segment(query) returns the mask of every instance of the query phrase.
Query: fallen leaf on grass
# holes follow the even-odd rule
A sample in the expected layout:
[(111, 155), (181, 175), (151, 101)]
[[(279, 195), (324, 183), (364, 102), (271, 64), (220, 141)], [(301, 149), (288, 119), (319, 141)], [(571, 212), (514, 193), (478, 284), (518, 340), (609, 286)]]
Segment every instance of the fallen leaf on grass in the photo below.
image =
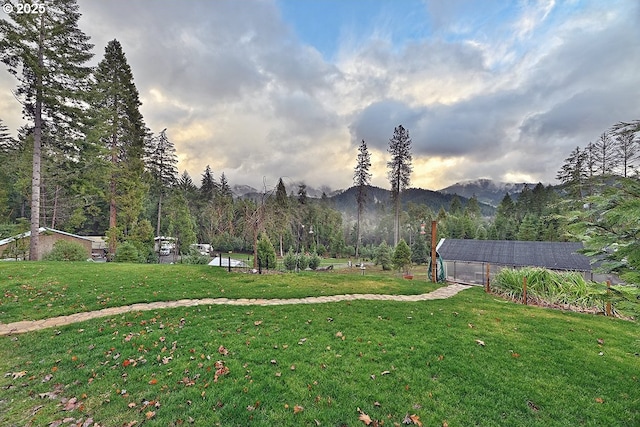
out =
[(604, 403), (604, 400), (602, 398), (598, 397), (596, 399), (595, 397), (595, 402), (598, 403)]
[(9, 374), (5, 375), (6, 376), (12, 376), (13, 379), (16, 379), (24, 377), (27, 373), (27, 371), (20, 371), (18, 372), (13, 372)]
[(224, 346), (220, 345), (218, 349), (219, 354), (224, 355), (222, 356), (227, 356), (229, 353), (228, 348), (227, 350)]
[(410, 416), (410, 418), (413, 423), (414, 424), (420, 427), (424, 426), (423, 425), (418, 416), (414, 414)]
[(485, 342), (481, 340), (477, 339), (475, 341), (478, 345), (483, 346), (485, 346)]
[(370, 417), (370, 416), (365, 413), (364, 413), (358, 406), (357, 411), (359, 414), (358, 420), (363, 422), (367, 426), (371, 424), (373, 421)]
[(67, 403), (63, 402), (64, 404), (63, 410), (65, 411), (69, 411), (74, 410), (80, 406), (81, 406), (81, 402), (78, 402), (77, 398), (73, 397), (66, 402)]
[(155, 411), (149, 411), (145, 413), (145, 416), (148, 421), (149, 420), (155, 417), (156, 413)]
[(299, 405), (295, 405), (293, 411), (294, 414), (297, 414), (303, 411), (304, 411), (304, 407), (303, 407)]

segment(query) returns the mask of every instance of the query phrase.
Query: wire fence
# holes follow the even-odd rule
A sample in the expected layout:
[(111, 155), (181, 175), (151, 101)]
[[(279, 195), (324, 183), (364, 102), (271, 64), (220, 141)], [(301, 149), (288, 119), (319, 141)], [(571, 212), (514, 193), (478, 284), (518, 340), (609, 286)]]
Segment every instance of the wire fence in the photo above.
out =
[[(491, 264), (484, 262), (460, 261), (443, 261), (446, 281), (466, 284), (486, 286), (487, 282), (491, 283), (497, 274), (503, 269), (516, 269), (523, 268), (520, 266)], [(585, 280), (597, 282), (605, 282), (609, 280), (615, 283), (620, 281), (610, 274), (601, 274), (590, 271), (579, 271)]]

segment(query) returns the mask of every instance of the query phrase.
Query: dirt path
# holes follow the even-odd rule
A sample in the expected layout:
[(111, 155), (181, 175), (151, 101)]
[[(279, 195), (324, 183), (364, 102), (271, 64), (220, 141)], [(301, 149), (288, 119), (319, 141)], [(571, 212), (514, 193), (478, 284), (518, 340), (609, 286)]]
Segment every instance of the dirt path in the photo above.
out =
[(139, 303), (125, 306), (108, 308), (95, 311), (78, 313), (41, 320), (29, 321), (22, 321), (5, 324), (0, 324), (0, 337), (67, 325), (97, 318), (139, 311), (147, 311), (167, 308), (190, 307), (201, 305), (224, 305), (247, 306), (255, 305), (266, 306), (301, 304), (312, 304), (360, 300), (390, 301), (413, 302), (448, 298), (472, 286), (457, 284), (451, 284), (426, 294), (412, 295), (388, 295), (366, 294), (354, 294), (288, 299), (231, 299), (223, 298), (185, 299), (176, 301), (145, 303)]

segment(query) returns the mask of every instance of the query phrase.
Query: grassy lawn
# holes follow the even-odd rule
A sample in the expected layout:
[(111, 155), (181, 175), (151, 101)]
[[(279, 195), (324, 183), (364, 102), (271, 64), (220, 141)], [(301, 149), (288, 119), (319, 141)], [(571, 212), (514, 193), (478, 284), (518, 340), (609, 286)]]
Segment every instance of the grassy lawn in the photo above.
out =
[(426, 282), (426, 268), (411, 281), (402, 279), (397, 273), (383, 272), (379, 269), (368, 267), (364, 276), (358, 268), (346, 268), (325, 272), (310, 272), (260, 275), (237, 272), (228, 273), (225, 268), (202, 265), (163, 265), (103, 263), (18, 262), (14, 263), (0, 263), (0, 287), (3, 292), (0, 296), (0, 322), (7, 323), (22, 320), (35, 320), (110, 307), (127, 305), (140, 302), (167, 301), (191, 298), (293, 298), (358, 293), (393, 294), (419, 294), (435, 290), (439, 285)]
[[(401, 426), (403, 421), (426, 426), (640, 426), (640, 329), (636, 322), (511, 304), (473, 287), (447, 300), (412, 303), (361, 301), (298, 306), (262, 307), (205, 306), (135, 313), (99, 319), (48, 330), (0, 339), (0, 426), (53, 425), (66, 418), (80, 425), (90, 418), (102, 426), (177, 426), (181, 425), (262, 426), (364, 426), (369, 417), (372, 425)], [(193, 298), (206, 283), (211, 293), (225, 289), (223, 296), (247, 297), (319, 295), (319, 283), (327, 293), (420, 293), (430, 285), (372, 273), (363, 277), (356, 274), (258, 276), (229, 275), (192, 265), (173, 270), (158, 266), (131, 266), (132, 283), (122, 278), (100, 286), (100, 292), (125, 293), (145, 277), (146, 300), (184, 297), (179, 291), (166, 289), (179, 286)], [(53, 282), (60, 282), (50, 264), (29, 264), (39, 266), (40, 273), (1, 270), (3, 289), (17, 290), (25, 282), (40, 292), (49, 292)], [(12, 310), (33, 312), (33, 303), (23, 292)], [(67, 282), (63, 298), (70, 304), (78, 286)], [(93, 264), (97, 276), (105, 272)], [(90, 286), (99, 286), (94, 278)]]

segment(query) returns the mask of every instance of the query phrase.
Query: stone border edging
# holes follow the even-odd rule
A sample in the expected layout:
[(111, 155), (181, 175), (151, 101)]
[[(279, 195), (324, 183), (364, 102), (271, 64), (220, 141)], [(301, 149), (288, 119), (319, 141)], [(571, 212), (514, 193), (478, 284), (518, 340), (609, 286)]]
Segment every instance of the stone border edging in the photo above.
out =
[(313, 304), (360, 300), (383, 301), (415, 302), (430, 300), (445, 299), (455, 295), (461, 291), (471, 287), (470, 285), (451, 284), (428, 293), (416, 295), (350, 294), (327, 296), (286, 299), (248, 299), (244, 298), (236, 299), (221, 298), (185, 299), (174, 301), (163, 301), (148, 303), (137, 303), (125, 306), (107, 308), (94, 311), (77, 313), (46, 319), (31, 321), (21, 321), (4, 324), (0, 324), (0, 336), (6, 336), (34, 331), (71, 324), (88, 320), (138, 311), (146, 311), (169, 308), (190, 307), (202, 305), (216, 305), (249, 306), (253, 305), (268, 306), (303, 304)]

